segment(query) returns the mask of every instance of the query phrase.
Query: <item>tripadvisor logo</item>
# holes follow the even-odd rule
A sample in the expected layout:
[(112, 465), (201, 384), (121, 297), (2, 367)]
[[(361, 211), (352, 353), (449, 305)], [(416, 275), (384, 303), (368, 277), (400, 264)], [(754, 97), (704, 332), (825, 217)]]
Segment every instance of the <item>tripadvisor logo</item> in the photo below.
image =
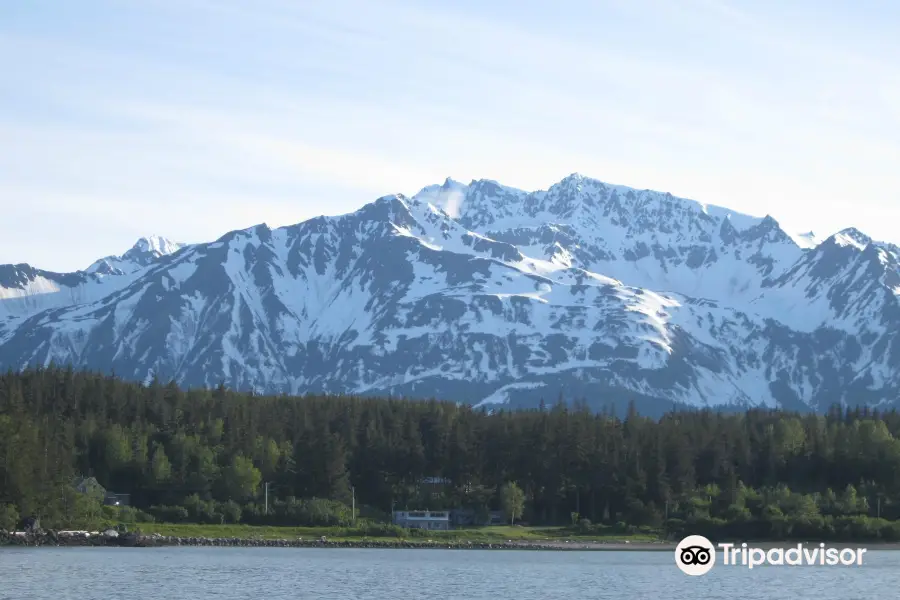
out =
[(704, 575), (715, 565), (716, 557), (713, 544), (705, 537), (697, 535), (692, 535), (683, 539), (677, 546), (675, 552), (675, 562), (679, 569), (687, 575), (696, 576)]
[[(722, 553), (722, 565), (727, 566), (743, 566), (749, 569), (762, 565), (779, 566), (799, 566), (803, 565), (830, 566), (858, 566), (863, 564), (863, 556), (868, 550), (864, 548), (841, 548), (827, 547), (823, 542), (810, 548), (800, 544), (786, 548), (776, 547), (767, 550), (756, 547), (751, 547), (747, 544), (719, 543), (718, 547)], [(679, 569), (687, 575), (698, 576), (706, 574), (716, 563), (715, 545), (703, 536), (691, 535), (680, 541), (675, 550), (675, 562)]]

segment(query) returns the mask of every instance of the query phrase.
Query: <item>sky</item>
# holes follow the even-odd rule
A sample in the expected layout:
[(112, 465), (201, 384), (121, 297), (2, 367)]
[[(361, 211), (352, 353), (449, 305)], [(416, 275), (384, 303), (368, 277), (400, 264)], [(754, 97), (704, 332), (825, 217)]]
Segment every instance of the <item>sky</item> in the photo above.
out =
[(327, 0), (30, 0), (0, 2), (0, 263), (28, 263), (47, 270), (66, 271), (85, 268), (98, 257), (125, 252), (140, 236), (156, 234), (187, 243), (212, 241), (227, 232), (264, 222), (275, 228), (320, 215), (348, 213), (387, 193), (411, 194), (448, 176), (461, 181), (485, 178), (527, 190), (544, 189), (572, 173), (642, 189), (654, 189), (759, 216), (772, 215), (790, 232), (812, 231), (823, 237), (851, 225), (880, 240), (900, 242), (900, 27), (900, 1), (653, 0)]

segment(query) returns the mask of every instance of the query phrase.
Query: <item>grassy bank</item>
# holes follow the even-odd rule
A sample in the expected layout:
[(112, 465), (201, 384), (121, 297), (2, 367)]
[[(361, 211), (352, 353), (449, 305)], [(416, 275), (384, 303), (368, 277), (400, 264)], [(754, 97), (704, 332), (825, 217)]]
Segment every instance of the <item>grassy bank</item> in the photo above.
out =
[(431, 531), (409, 536), (381, 535), (360, 529), (332, 527), (282, 527), (272, 526), (139, 523), (130, 528), (139, 530), (144, 534), (156, 533), (167, 536), (188, 537), (253, 539), (317, 539), (325, 536), (332, 541), (359, 541), (365, 539), (406, 539), (412, 541), (439, 540), (466, 542), (481, 542), (530, 541), (534, 542), (568, 540), (583, 542), (653, 542), (661, 540), (659, 535), (649, 531), (635, 534), (606, 533), (583, 535), (566, 528), (549, 527), (494, 526), (444, 531)]

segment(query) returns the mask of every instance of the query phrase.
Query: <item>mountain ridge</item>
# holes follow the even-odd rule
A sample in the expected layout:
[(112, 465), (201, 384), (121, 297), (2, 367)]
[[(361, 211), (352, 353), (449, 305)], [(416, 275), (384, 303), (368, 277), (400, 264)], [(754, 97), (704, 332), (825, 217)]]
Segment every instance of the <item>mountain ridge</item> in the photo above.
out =
[(190, 386), (224, 383), (236, 388), (275, 393), (330, 392), (446, 398), (478, 405), (534, 406), (541, 400), (587, 398), (593, 406), (637, 401), (650, 413), (676, 406), (780, 406), (818, 410), (833, 403), (887, 406), (900, 400), (900, 304), (900, 251), (848, 228), (814, 245), (786, 233), (772, 216), (754, 217), (666, 193), (616, 186), (573, 173), (545, 191), (525, 192), (483, 179), (464, 185), (449, 178), (412, 196), (386, 195), (352, 213), (313, 219), (276, 229), (261, 225), (227, 233), (214, 242), (174, 247), (131, 272), (104, 277), (108, 287), (99, 296), (33, 310), (0, 312), (0, 365), (16, 368), (53, 361), (107, 370), (144, 382), (156, 376)]
[(84, 270), (62, 273), (36, 268), (26, 263), (0, 265), (0, 317), (29, 316), (44, 310), (94, 301), (126, 284), (134, 274), (164, 256), (175, 252), (186, 245), (173, 242), (161, 236), (141, 237), (128, 251), (120, 255), (111, 255), (97, 260)]

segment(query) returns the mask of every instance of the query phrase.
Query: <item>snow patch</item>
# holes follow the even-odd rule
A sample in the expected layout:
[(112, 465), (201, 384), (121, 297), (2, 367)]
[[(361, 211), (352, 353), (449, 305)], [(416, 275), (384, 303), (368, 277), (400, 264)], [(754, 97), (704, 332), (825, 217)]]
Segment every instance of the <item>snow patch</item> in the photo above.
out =
[(505, 404), (509, 402), (509, 392), (520, 389), (535, 389), (546, 386), (544, 383), (530, 382), (517, 382), (510, 384), (504, 385), (482, 400), (474, 405), (475, 408), (483, 407), (489, 405)]
[(797, 233), (789, 234), (792, 240), (800, 247), (804, 249), (812, 249), (819, 245), (821, 241), (814, 232), (810, 231), (810, 232), (795, 234)]
[(0, 301), (16, 298), (59, 292), (61, 288), (58, 283), (43, 276), (39, 275), (20, 288), (4, 288), (0, 287)]
[(853, 236), (843, 232), (834, 235), (833, 238), (836, 243), (841, 246), (847, 246), (854, 247), (861, 251), (865, 249), (866, 244)]

